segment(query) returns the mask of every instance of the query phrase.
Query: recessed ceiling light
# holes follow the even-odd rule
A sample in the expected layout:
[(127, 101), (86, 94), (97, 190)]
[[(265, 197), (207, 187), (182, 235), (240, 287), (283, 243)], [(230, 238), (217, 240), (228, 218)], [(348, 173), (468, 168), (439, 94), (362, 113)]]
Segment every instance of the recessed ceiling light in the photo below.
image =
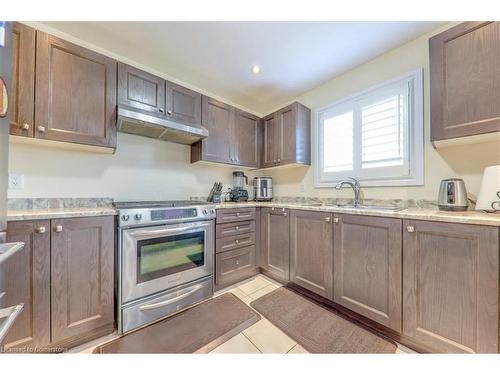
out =
[(255, 74), (259, 74), (261, 69), (259, 65), (253, 65), (251, 70), (253, 70), (251, 71)]

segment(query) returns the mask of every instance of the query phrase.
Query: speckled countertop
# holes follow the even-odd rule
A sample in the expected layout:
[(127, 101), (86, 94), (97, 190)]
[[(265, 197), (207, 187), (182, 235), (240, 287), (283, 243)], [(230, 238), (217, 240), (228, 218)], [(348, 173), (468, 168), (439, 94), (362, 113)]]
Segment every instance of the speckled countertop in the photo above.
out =
[[(427, 202), (402, 201), (402, 200), (365, 201), (368, 205), (393, 204), (404, 208), (395, 211), (376, 209), (378, 208), (358, 209), (333, 206), (337, 203), (350, 203), (338, 200), (323, 200), (293, 197), (280, 199), (272, 202), (252, 202), (239, 203), (227, 202), (215, 204), (216, 208), (259, 207), (270, 207), (339, 213), (421, 220), (471, 224), (494, 226), (500, 227), (500, 214), (495, 214), (476, 211), (456, 212), (439, 211), (434, 204)], [(101, 216), (116, 215), (116, 211), (112, 205), (112, 198), (76, 198), (54, 199), (39, 199), (9, 199), (7, 217), (9, 221), (78, 217)], [(192, 197), (192, 199), (205, 200), (200, 197)]]
[(328, 204), (320, 206), (308, 203), (280, 202), (257, 202), (235, 203), (226, 202), (219, 204), (215, 204), (217, 208), (256, 207), (270, 207), (296, 209), (338, 213), (353, 214), (369, 216), (391, 217), (396, 218), (434, 221), (460, 223), (494, 226), (500, 227), (500, 214), (487, 213), (476, 211), (454, 212), (440, 211), (436, 208), (426, 207), (409, 207), (395, 211), (383, 210), (374, 208), (366, 209), (360, 209), (336, 207)]
[(7, 221), (36, 220), (61, 218), (78, 217), (105, 216), (116, 215), (116, 211), (112, 205), (113, 200), (110, 198), (36, 198), (32, 199), (8, 199)]

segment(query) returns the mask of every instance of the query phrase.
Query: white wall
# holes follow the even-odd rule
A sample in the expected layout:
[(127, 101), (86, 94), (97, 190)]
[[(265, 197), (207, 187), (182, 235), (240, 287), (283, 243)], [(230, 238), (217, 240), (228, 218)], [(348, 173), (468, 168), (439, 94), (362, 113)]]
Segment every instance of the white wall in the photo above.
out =
[(117, 200), (147, 200), (186, 199), (192, 196), (207, 196), (214, 182), (221, 181), (226, 184), (230, 184), (232, 180), (231, 172), (237, 168), (214, 165), (190, 164), (190, 146), (119, 133), (117, 149), (115, 155), (94, 153), (31, 145), (10, 143), (9, 169), (11, 173), (20, 173), (25, 175), (25, 189), (8, 191), (9, 198), (36, 197), (111, 197)]
[[(461, 146), (447, 149), (437, 152), (430, 143), (430, 102), (428, 38), (433, 35), (454, 25), (449, 24), (431, 33), (422, 36), (396, 49), (390, 51), (358, 67), (351, 70), (300, 96), (297, 100), (314, 110), (366, 89), (379, 83), (419, 68), (424, 68), (424, 113), (425, 143), (425, 185), (413, 187), (375, 187), (363, 189), (365, 198), (395, 198), (436, 199), (440, 180), (444, 178), (455, 177), (463, 178), (470, 193), (475, 196), (478, 192), (483, 170), (486, 166), (500, 164), (500, 147), (498, 143)], [(347, 189), (336, 191), (331, 188), (314, 188), (313, 173), (313, 167), (303, 168), (296, 169), (273, 170), (266, 173), (274, 178), (275, 195), (284, 196), (347, 197), (352, 196), (352, 192)]]

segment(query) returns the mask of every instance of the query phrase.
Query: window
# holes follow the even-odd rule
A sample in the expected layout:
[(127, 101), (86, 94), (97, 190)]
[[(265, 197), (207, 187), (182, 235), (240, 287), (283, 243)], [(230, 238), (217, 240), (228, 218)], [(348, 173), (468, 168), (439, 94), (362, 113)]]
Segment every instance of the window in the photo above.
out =
[(422, 71), (418, 70), (355, 95), (317, 111), (315, 126), (315, 186), (330, 186), (347, 177), (354, 177), (363, 182), (363, 186), (380, 186), (423, 185), (423, 92)]

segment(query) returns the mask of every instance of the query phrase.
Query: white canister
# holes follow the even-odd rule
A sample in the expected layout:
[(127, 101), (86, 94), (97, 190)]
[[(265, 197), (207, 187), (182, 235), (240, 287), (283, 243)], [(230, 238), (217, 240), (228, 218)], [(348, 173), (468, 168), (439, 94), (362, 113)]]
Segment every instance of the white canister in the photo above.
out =
[(477, 210), (494, 211), (500, 211), (500, 165), (496, 165), (485, 168), (479, 193), (475, 209)]

